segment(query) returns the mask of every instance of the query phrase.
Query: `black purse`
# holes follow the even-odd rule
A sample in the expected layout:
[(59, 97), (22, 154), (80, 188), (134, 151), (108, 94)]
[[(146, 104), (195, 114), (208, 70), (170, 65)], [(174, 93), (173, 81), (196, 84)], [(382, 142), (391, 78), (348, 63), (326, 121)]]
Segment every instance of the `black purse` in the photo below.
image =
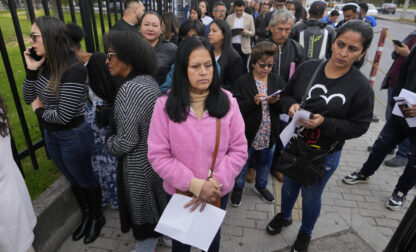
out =
[(98, 128), (101, 128), (112, 125), (111, 124), (111, 123), (113, 116), (113, 106), (111, 105), (106, 105), (102, 104), (104, 105), (98, 105), (96, 106), (95, 115), (95, 122)]
[[(289, 178), (304, 186), (309, 186), (315, 183), (321, 179), (323, 175), (325, 162), (328, 155), (336, 146), (338, 142), (335, 142), (329, 149), (317, 149), (307, 145), (301, 137), (296, 137), (292, 139), (288, 148), (282, 151), (276, 166), (277, 170)], [(304, 105), (308, 93), (315, 79), (317, 74), (326, 61), (324, 60), (319, 65), (315, 71), (304, 93), (300, 107)]]

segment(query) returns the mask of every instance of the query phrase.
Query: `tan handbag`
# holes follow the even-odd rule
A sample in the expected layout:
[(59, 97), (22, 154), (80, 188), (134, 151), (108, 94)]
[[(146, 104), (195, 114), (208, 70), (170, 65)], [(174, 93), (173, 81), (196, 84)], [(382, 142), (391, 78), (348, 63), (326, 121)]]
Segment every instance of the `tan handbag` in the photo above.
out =
[[(213, 158), (212, 164), (210, 169), (211, 171), (210, 176), (207, 178), (209, 179), (213, 177), (216, 159), (218, 152), (220, 138), (221, 124), (221, 119), (218, 119), (217, 117), (216, 124), (216, 140)], [(176, 193), (184, 195), (191, 197), (193, 197), (193, 193), (192, 193), (189, 191), (184, 192), (177, 189), (176, 188)], [(217, 197), (216, 201), (213, 205), (219, 208), (220, 208), (220, 203), (221, 197)]]

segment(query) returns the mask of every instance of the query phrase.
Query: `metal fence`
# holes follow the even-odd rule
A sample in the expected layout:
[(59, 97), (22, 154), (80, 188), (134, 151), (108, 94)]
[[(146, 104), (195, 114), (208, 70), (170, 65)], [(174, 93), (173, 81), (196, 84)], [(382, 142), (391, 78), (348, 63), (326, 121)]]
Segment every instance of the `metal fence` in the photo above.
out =
[[(62, 0), (52, 0), (53, 2), (45, 0), (36, 0), (35, 4), (39, 7), (39, 1), (43, 9), (46, 16), (51, 16), (50, 8), (53, 4), (55, 16), (64, 22), (69, 23), (69, 22), (76, 23), (80, 21), (85, 33), (85, 45), (88, 52), (100, 51), (100, 44), (97, 26), (100, 26), (102, 35), (113, 26), (112, 17), (116, 22), (122, 17), (124, 9), (124, 0), (100, 0), (96, 1), (90, 0), (64, 0), (68, 3), (63, 8)], [(26, 145), (24, 149), (19, 151), (16, 146), (12, 135), (12, 146), (13, 156), (21, 172), (24, 176), (21, 160), (29, 156), (34, 169), (38, 169), (39, 167), (35, 152), (44, 146), (43, 138), (32, 142), (31, 136), (22, 107), (11, 64), (6, 48), (6, 43), (0, 26), (0, 51), (18, 115), (23, 133)], [(23, 1), (18, 2), (15, 0), (7, 0), (7, 7), (10, 12), (13, 23), (18, 44), (23, 62), (26, 68), (24, 57), (25, 46), (21, 28), (18, 16), (18, 8), (21, 7)], [(171, 11), (173, 11), (173, 0), (143, 0), (146, 10), (151, 10), (156, 11), (160, 14)], [(32, 0), (24, 0), (25, 9), (32, 24), (36, 20), (35, 12)], [(69, 9), (71, 20), (64, 20), (64, 12)], [(99, 17), (99, 21), (97, 24), (95, 16), (98, 12)], [(81, 20), (77, 20), (77, 11), (80, 14)], [(107, 26), (105, 22), (105, 16), (107, 19)], [(3, 5), (6, 2), (2, 1)]]

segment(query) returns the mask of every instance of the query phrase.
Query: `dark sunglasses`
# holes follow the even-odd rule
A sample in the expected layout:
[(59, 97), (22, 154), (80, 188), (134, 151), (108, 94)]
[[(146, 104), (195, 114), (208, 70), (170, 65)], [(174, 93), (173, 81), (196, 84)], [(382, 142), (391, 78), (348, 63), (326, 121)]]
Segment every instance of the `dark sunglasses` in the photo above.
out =
[(35, 42), (36, 42), (36, 37), (40, 37), (41, 35), (42, 34), (32, 32), (32, 33), (29, 34), (30, 39), (34, 40), (32, 41)]
[(267, 64), (257, 63), (261, 68), (265, 69), (266, 67), (271, 68), (272, 68), (274, 64)]
[(110, 61), (112, 57), (112, 55), (116, 55), (118, 53), (114, 53), (110, 52), (108, 54), (107, 52), (107, 56), (106, 54), (108, 60)]

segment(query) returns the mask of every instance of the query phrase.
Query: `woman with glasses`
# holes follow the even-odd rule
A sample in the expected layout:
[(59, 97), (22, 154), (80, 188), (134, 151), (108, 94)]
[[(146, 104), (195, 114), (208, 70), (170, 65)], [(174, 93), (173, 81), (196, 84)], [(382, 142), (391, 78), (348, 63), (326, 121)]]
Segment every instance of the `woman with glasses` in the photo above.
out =
[(246, 173), (253, 159), (256, 172), (254, 191), (259, 194), (266, 203), (274, 203), (274, 195), (266, 188), (268, 181), (268, 176), (276, 144), (278, 140), (280, 106), (279, 102), (279, 94), (273, 94), (277, 91), (283, 89), (285, 84), (282, 78), (276, 74), (272, 73), (273, 64), (277, 53), (277, 46), (270, 42), (265, 42), (257, 43), (252, 49), (250, 64), (250, 72), (241, 77), (237, 82), (235, 95), (245, 122), (246, 129), (245, 132), (248, 143), (248, 159), (243, 169), (237, 177), (231, 197), (231, 204), (236, 207), (241, 205), (242, 192), (244, 187)]
[(214, 20), (210, 25), (210, 31), (208, 37), (209, 42), (214, 48), (214, 53), (216, 61), (218, 62), (221, 68), (220, 76), (220, 80), (223, 87), (233, 93), (234, 93), (234, 85), (235, 81), (243, 75), (242, 59), (236, 50), (232, 47), (231, 40), (232, 39), (230, 27), (225, 21), (221, 20)]
[[(235, 177), (240, 171), (247, 158), (246, 145), (247, 141), (244, 136), (244, 123), (236, 101), (230, 92), (221, 89), (213, 51), (206, 38), (198, 37), (191, 37), (181, 42), (178, 49), (178, 56), (175, 61), (175, 71), (172, 90), (166, 95), (159, 97), (155, 106), (149, 132), (148, 145), (149, 151), (148, 156), (153, 168), (163, 178), (164, 188), (169, 195), (175, 194), (175, 190), (188, 191), (194, 195), (192, 200), (186, 205), (195, 210), (202, 203), (201, 212), (207, 203), (214, 203), (220, 196), (222, 209), (226, 208), (229, 192), (233, 186)], [(189, 252), (191, 247), (174, 240), (172, 246), (172, 252)], [(220, 245), (220, 232), (219, 230), (208, 251), (213, 252), (219, 251)], [(216, 141), (216, 132), (218, 132), (219, 140), (217, 155), (213, 174), (209, 175), (213, 160)], [(217, 125), (221, 125), (218, 131)]]
[(162, 35), (162, 20), (158, 13), (151, 11), (147, 11), (143, 16), (141, 21), (140, 30), (142, 36), (145, 40), (151, 44), (155, 51), (157, 60), (157, 71), (153, 75), (154, 79), (161, 85), (164, 83), (166, 76), (170, 70), (175, 58), (177, 46), (175, 44), (164, 39)]
[(87, 73), (83, 64), (77, 59), (67, 35), (67, 30), (64, 23), (57, 18), (49, 17), (39, 17), (33, 24), (31, 30), (31, 40), (32, 46), (28, 47), (24, 54), (25, 60), (27, 65), (26, 78), (23, 85), (23, 93), (24, 101), (32, 106), (44, 129), (44, 140), (48, 153), (58, 168), (69, 182), (82, 209), (88, 206), (88, 214), (77, 228), (73, 234), (73, 241), (84, 237), (84, 243), (90, 243), (96, 239), (105, 223), (101, 210), (101, 188), (93, 173), (91, 161), (91, 154), (94, 142), (91, 126), (85, 119), (85, 111), (88, 93), (87, 78)]
[[(166, 195), (163, 189), (161, 178), (154, 172), (147, 158), (147, 141), (149, 126), (155, 102), (160, 93), (159, 86), (151, 75), (156, 70), (157, 64), (154, 49), (137, 34), (115, 31), (111, 31), (105, 38), (105, 47), (108, 51), (107, 65), (112, 76), (120, 76), (125, 80), (117, 92), (114, 104), (114, 120), (113, 131), (108, 134), (106, 143), (109, 152), (118, 158), (117, 177), (119, 208), (122, 233), (125, 233), (132, 229), (134, 237), (139, 241), (136, 246), (136, 251), (141, 252), (154, 251), (159, 234), (153, 231), (166, 205)], [(143, 64), (143, 59), (146, 59), (146, 64)]]

